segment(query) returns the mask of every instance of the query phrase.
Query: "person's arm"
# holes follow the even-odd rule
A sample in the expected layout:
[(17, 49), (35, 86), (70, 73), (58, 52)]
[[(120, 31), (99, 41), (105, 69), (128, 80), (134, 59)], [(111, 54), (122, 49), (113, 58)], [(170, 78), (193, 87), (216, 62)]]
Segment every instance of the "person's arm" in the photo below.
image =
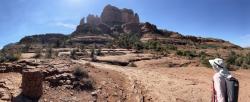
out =
[(225, 99), (223, 91), (223, 86), (224, 84), (222, 80), (220, 79), (219, 74), (216, 74), (216, 76), (215, 74), (213, 78), (214, 82), (214, 86), (216, 93), (216, 97), (218, 102), (225, 102)]

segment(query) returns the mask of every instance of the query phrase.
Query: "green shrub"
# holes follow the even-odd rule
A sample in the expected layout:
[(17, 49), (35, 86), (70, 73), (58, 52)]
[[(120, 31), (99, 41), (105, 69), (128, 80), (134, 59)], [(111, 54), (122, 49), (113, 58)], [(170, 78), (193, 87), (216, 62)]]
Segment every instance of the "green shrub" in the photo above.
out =
[(144, 44), (143, 43), (138, 41), (139, 42), (135, 42), (133, 46), (133, 47), (135, 50), (140, 51), (144, 49)]
[(75, 68), (73, 72), (73, 74), (77, 79), (81, 80), (80, 79), (84, 78), (88, 78), (89, 76), (87, 72), (86, 70), (85, 72), (85, 69), (79, 66), (75, 67)]
[(207, 56), (206, 52), (202, 51), (201, 51), (198, 56), (200, 57), (205, 56)]
[(236, 66), (241, 66), (244, 62), (245, 58), (242, 56), (238, 56), (240, 57), (236, 58), (235, 63)]
[(120, 35), (116, 41), (116, 43), (119, 47), (124, 48), (130, 49), (134, 47), (136, 43), (140, 42), (140, 39), (138, 34), (124, 34)]
[(96, 55), (99, 56), (105, 55), (102, 53), (102, 49), (100, 48), (96, 50)]
[(48, 58), (52, 58), (52, 52), (53, 54), (52, 48), (47, 48), (49, 49), (46, 49), (45, 57)]
[(184, 51), (184, 56), (186, 56), (190, 58), (192, 58), (196, 57), (196, 51)]
[(177, 50), (177, 47), (173, 45), (166, 45), (166, 49), (173, 50)]
[(198, 46), (202, 49), (211, 49), (209, 48), (214, 49), (219, 48), (219, 46), (210, 44), (207, 44), (203, 45)]
[(201, 55), (200, 57), (200, 61), (202, 65), (206, 67), (211, 68), (211, 66), (209, 62), (209, 59), (205, 56), (207, 55)]
[(17, 61), (20, 57), (20, 55), (18, 54), (7, 54), (5, 57), (9, 63), (10, 62)]
[(231, 51), (230, 54), (229, 53), (227, 60), (226, 58), (226, 63), (230, 65), (235, 65), (235, 62), (238, 56), (237, 55), (234, 51)]
[(183, 51), (178, 50), (177, 52), (176, 50), (176, 55), (183, 56), (184, 56)]
[(247, 69), (250, 68), (250, 53), (248, 53), (244, 56), (245, 55), (239, 55), (237, 54), (233, 51), (232, 50), (229, 54), (227, 60), (226, 58), (226, 62), (227, 66), (231, 66), (232, 65), (237, 66), (241, 68)]
[(247, 53), (245, 57), (245, 60), (244, 60), (246, 64), (250, 65), (250, 53)]
[(93, 48), (92, 47), (90, 57), (92, 61), (97, 61), (96, 54), (96, 50)]
[(4, 52), (0, 52), (0, 63), (7, 62), (11, 62), (19, 60), (21, 56), (21, 53), (10, 53)]
[(151, 41), (147, 41), (144, 45), (145, 48), (148, 49), (158, 51), (162, 49), (161, 43), (159, 41), (155, 40), (154, 41), (150, 40)]
[(196, 53), (196, 51), (192, 51), (186, 50), (188, 51), (182, 51), (178, 50), (176, 53), (177, 55), (182, 56), (189, 57), (187, 58), (191, 59), (197, 56)]
[(77, 52), (76, 50), (72, 50), (70, 53), (70, 58), (75, 59), (73, 60), (77, 59), (76, 51)]

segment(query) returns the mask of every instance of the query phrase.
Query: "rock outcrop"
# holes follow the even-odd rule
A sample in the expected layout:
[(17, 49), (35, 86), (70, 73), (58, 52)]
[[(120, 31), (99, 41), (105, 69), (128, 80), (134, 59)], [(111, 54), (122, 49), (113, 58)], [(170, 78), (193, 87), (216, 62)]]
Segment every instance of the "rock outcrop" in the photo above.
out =
[(147, 33), (154, 33), (161, 34), (162, 32), (161, 31), (157, 29), (156, 25), (154, 25), (148, 22), (141, 24), (141, 33), (144, 33), (142, 34)]
[(101, 15), (101, 18), (102, 22), (111, 26), (118, 25), (120, 25), (128, 23), (139, 23), (139, 18), (138, 14), (136, 14), (132, 11), (134, 10), (128, 9), (120, 9), (116, 7), (109, 5), (107, 5), (104, 9)]
[(97, 25), (101, 24), (101, 19), (96, 15), (97, 16), (93, 15), (91, 15), (91, 14), (87, 16), (87, 24), (89, 24), (93, 26), (97, 26)]
[(100, 34), (127, 33), (139, 33), (140, 29), (139, 23), (140, 23), (138, 14), (133, 11), (134, 10), (123, 8), (125, 9), (120, 9), (116, 7), (109, 5), (107, 5), (103, 10), (103, 11), (100, 17), (96, 16), (98, 15), (93, 15), (91, 14), (87, 16), (87, 20), (86, 24), (84, 21), (84, 17), (80, 22), (80, 26), (79, 24), (76, 29), (72, 34), (74, 36), (78, 35), (91, 34)]
[(27, 36), (21, 39), (19, 43), (22, 44), (51, 44), (55, 43), (54, 44), (58, 42), (63, 42), (66, 38), (67, 40), (67, 36), (63, 34), (49, 33), (47, 34), (41, 34), (37, 35)]
[(124, 33), (139, 33), (140, 31), (140, 25), (137, 23), (125, 23), (127, 24), (123, 24), (122, 27)]
[(85, 17), (83, 17), (80, 21), (80, 25), (86, 24), (85, 23)]
[(24, 70), (22, 74), (22, 93), (23, 95), (32, 99), (37, 99), (41, 97), (43, 93), (43, 86), (42, 88), (43, 77), (42, 72), (39, 70), (34, 69), (30, 69), (28, 70)]

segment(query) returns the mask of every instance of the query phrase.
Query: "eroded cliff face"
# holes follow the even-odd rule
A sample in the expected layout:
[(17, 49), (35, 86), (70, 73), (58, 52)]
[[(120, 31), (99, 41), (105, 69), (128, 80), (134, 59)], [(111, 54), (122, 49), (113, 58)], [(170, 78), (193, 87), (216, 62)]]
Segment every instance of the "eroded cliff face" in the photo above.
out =
[(101, 18), (102, 22), (111, 26), (118, 25), (120, 25), (128, 23), (139, 23), (139, 18), (138, 14), (134, 13), (134, 11), (133, 10), (124, 8), (125, 9), (120, 9), (116, 7), (109, 5), (107, 5), (103, 10), (102, 15), (101, 13)]
[(133, 12), (133, 10), (125, 8), (124, 9), (120, 9), (116, 7), (111, 5), (106, 5), (108, 6), (105, 6), (102, 12), (100, 17), (96, 15), (93, 15), (91, 14), (86, 17), (86, 23), (84, 22), (85, 18), (82, 18), (81, 22), (80, 20), (80, 25), (78, 25), (76, 30), (73, 32), (73, 36), (79, 35), (90, 34), (100, 34), (127, 33), (139, 33), (140, 31), (140, 22), (138, 14)]
[(91, 14), (87, 16), (87, 24), (89, 24), (93, 26), (97, 26), (97, 25), (101, 24), (101, 19), (96, 15), (97, 16), (93, 15), (91, 15)]

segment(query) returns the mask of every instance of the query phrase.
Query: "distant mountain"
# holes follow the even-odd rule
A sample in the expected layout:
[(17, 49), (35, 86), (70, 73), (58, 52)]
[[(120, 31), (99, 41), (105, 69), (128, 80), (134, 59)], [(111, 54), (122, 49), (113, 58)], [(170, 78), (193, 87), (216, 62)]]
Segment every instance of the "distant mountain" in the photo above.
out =
[[(156, 39), (162, 43), (167, 44), (172, 44), (178, 46), (199, 46), (214, 47), (214, 46), (226, 48), (240, 48), (240, 47), (229, 42), (220, 39), (208, 38), (204, 38), (192, 36), (185, 36), (176, 32), (166, 30), (158, 29), (157, 26), (148, 22), (142, 23), (140, 20), (139, 15), (132, 10), (127, 8), (121, 9), (111, 5), (104, 6), (104, 8), (100, 16), (90, 14), (86, 18), (84, 17), (80, 20), (80, 24), (77, 26), (76, 30), (72, 32), (73, 33), (69, 35), (50, 33), (52, 34), (45, 34), (29, 36), (23, 38), (17, 43), (11, 46), (23, 46), (30, 45), (35, 48), (40, 47), (71, 47), (80, 45), (97, 44), (102, 45), (106, 45), (110, 43), (117, 38), (122, 35), (131, 34), (135, 34), (139, 36), (142, 42), (146, 42), (152, 40), (156, 40)], [(8, 45), (7, 48), (11, 48)]]

